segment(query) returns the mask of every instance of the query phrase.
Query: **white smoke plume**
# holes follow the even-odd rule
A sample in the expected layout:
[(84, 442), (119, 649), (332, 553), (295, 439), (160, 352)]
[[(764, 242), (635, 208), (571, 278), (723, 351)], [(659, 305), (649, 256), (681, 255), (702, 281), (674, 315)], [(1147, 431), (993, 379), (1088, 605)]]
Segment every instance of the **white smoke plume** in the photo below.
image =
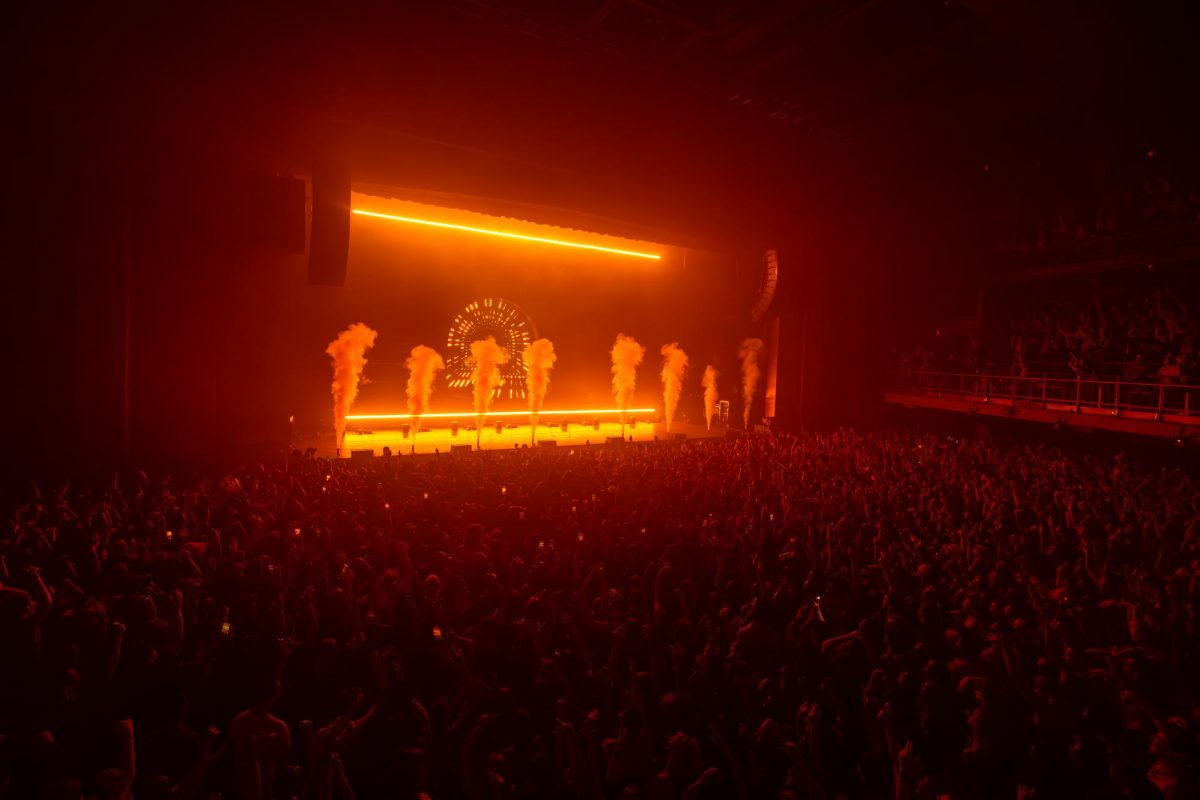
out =
[(749, 430), (750, 422), (751, 408), (761, 373), (759, 365), (759, 358), (763, 349), (763, 340), (756, 338), (746, 338), (739, 349), (739, 356), (742, 360), (743, 388), (743, 413), (744, 427)]
[(345, 419), (356, 398), (362, 374), (366, 364), (365, 352), (375, 344), (378, 333), (362, 323), (353, 323), (326, 347), (326, 353), (331, 356), (333, 363), (333, 380), (331, 386), (337, 447), (341, 449), (345, 431)]
[(683, 379), (687, 369), (688, 357), (676, 342), (662, 346), (661, 350), (664, 360), (661, 376), (663, 384), (666, 427), (669, 433), (676, 412), (683, 385)]
[(429, 346), (419, 345), (412, 348), (411, 353), (405, 363), (409, 373), (407, 384), (407, 398), (409, 413), (416, 418), (428, 411), (430, 398), (436, 374), (445, 368), (443, 357)]
[(525, 347), (522, 357), (525, 368), (531, 421), (531, 426), (536, 430), (538, 416), (542, 408), (550, 379), (550, 373), (557, 359), (552, 342), (548, 339), (540, 338)]
[(645, 348), (634, 339), (624, 334), (618, 334), (611, 351), (612, 367), (612, 384), (614, 398), (621, 413), (621, 423), (625, 424), (625, 413), (631, 404), (635, 388), (637, 367), (641, 364), (645, 353)]
[(704, 390), (706, 429), (711, 430), (711, 426), (715, 407), (719, 400), (717, 381), (719, 374), (712, 365), (707, 365), (703, 375), (702, 383)]
[(475, 412), (481, 418), (487, 413), (490, 407), (494, 392), (503, 382), (499, 368), (508, 361), (508, 353), (496, 343), (494, 336), (490, 336), (485, 339), (472, 342), (471, 346), (472, 360), (472, 379)]

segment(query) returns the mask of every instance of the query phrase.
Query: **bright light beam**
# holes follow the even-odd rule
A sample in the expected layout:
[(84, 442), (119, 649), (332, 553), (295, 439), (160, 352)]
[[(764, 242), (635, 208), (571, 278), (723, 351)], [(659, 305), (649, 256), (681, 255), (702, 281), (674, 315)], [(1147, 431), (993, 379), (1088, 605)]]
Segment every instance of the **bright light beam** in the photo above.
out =
[(661, 260), (661, 254), (646, 253), (575, 242), (566, 241), (449, 223), (387, 214), (360, 209), (353, 209), (353, 214), (440, 228), (560, 246), (652, 260)]
[[(555, 410), (539, 412), (539, 417), (570, 415), (584, 415), (617, 414), (622, 413), (620, 409), (591, 409), (589, 410)], [(368, 420), (411, 419), (415, 417), (410, 414), (361, 414), (344, 416), (346, 420)], [(419, 415), (421, 419), (434, 418), (463, 418), (468, 419), (480, 416), (474, 410), (458, 413), (427, 413)], [(528, 417), (531, 413), (527, 410), (522, 411), (490, 411), (481, 416), (490, 417)], [(655, 413), (655, 408), (642, 408), (640, 409), (627, 409), (624, 413)]]

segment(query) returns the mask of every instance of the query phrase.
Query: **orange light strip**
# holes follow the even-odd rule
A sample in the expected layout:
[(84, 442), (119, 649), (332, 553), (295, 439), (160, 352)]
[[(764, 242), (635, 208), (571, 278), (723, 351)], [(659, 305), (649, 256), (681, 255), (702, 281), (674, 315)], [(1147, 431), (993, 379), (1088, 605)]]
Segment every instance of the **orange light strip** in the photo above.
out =
[(661, 260), (662, 256), (658, 254), (633, 251), (575, 242), (540, 237), (436, 221), (388, 214), (360, 209), (353, 209), (353, 214), (433, 227), (467, 232), (553, 245), (594, 251), (652, 260)]
[[(588, 410), (544, 410), (537, 413), (540, 416), (618, 414), (622, 413), (620, 409), (590, 409)], [(345, 420), (415, 419), (414, 415), (408, 414), (364, 414), (360, 415), (346, 415)], [(475, 418), (481, 415), (473, 411), (457, 413), (428, 413), (419, 415), (420, 419), (437, 418)], [(524, 411), (491, 411), (481, 416), (487, 417), (506, 417), (529, 416), (531, 412), (525, 409)], [(639, 413), (655, 413), (656, 409), (652, 408), (641, 408), (637, 409), (627, 409), (624, 413), (630, 414)]]

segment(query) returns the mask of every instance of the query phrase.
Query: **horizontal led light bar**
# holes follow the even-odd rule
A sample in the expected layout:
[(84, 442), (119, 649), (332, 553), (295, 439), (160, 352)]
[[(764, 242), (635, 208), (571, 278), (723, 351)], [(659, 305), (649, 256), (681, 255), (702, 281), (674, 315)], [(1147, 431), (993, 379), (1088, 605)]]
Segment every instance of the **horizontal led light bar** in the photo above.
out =
[[(588, 410), (545, 410), (538, 412), (539, 416), (586, 415), (617, 414), (622, 414), (620, 409), (592, 409)], [(376, 420), (399, 419), (415, 419), (416, 415), (406, 414), (365, 414), (361, 415), (346, 415), (345, 420)], [(419, 415), (420, 419), (439, 418), (458, 418), (469, 419), (482, 416), (472, 411), (457, 413), (428, 413)], [(531, 412), (527, 410), (521, 411), (492, 411), (482, 415), (486, 417), (528, 417)], [(655, 413), (656, 409), (652, 408), (641, 408), (639, 409), (628, 409), (623, 413), (632, 414)]]
[(436, 221), (382, 213), (360, 209), (353, 209), (353, 214), (358, 215), (438, 228), (533, 242), (652, 260), (661, 260), (661, 254), (639, 252), (576, 242), (565, 241), (509, 232)]

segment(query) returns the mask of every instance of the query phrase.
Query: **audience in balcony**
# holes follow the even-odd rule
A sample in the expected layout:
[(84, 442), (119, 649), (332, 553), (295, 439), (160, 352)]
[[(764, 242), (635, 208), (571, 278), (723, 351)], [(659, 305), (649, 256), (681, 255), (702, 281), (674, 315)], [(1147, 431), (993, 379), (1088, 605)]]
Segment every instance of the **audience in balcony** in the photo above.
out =
[[(1105, 290), (1096, 289), (1083, 301), (1069, 290), (1050, 295), (1036, 312), (1010, 320), (1009, 348), (1013, 373), (1019, 375), (1061, 373), (1054, 365), (1065, 363), (1068, 374), (1081, 378), (1120, 376), (1131, 369), (1144, 371), (1144, 362), (1171, 364), (1167, 373), (1177, 383), (1190, 374), (1197, 333), (1197, 320), (1177, 293), (1161, 287), (1148, 292), (1137, 292), (1126, 286), (1115, 286)], [(1041, 368), (1030, 368), (1033, 361)]]
[(1138, 352), (1135, 356), (1133, 360), (1127, 363), (1122, 377), (1128, 382), (1136, 383), (1145, 381), (1147, 374), (1147, 368), (1142, 353)]
[(1175, 356), (1169, 354), (1164, 356), (1163, 363), (1156, 374), (1161, 384), (1177, 384), (1181, 382), (1181, 369), (1179, 364), (1176, 360)]
[(979, 337), (935, 337), (931, 342), (897, 352), (897, 365), (904, 370), (1005, 374), (1020, 378), (1046, 377), (1174, 384), (1190, 384), (1200, 380), (1200, 369), (1195, 352), (1200, 323), (1192, 311), (1192, 293), (1165, 285), (1139, 291), (1137, 277), (1084, 291), (1069, 287), (1051, 291), (1039, 287), (1040, 299), (1031, 311), (1028, 296), (1018, 302), (1025, 312), (1008, 316), (1007, 342), (996, 337), (994, 328), (985, 334), (983, 348)]

